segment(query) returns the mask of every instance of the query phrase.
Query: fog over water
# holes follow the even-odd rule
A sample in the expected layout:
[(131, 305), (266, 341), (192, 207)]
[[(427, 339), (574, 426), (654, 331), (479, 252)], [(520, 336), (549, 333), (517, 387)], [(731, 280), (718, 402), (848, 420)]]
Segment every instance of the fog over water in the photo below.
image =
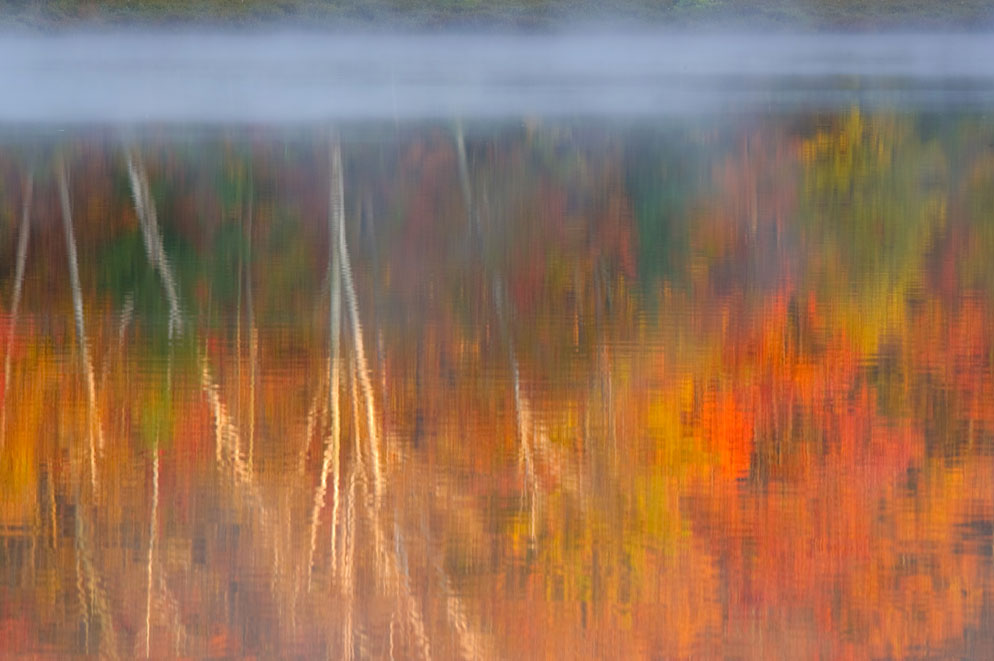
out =
[(9, 36), (0, 42), (0, 121), (37, 123), (246, 122), (281, 123), (363, 118), (410, 119), (453, 116), (506, 117), (525, 115), (627, 116), (780, 109), (840, 108), (854, 104), (923, 110), (949, 107), (983, 107), (994, 101), (994, 36), (982, 34), (908, 35), (699, 35), (649, 34), (347, 36), (307, 33), (209, 35), (202, 33), (92, 34), (39, 37)]

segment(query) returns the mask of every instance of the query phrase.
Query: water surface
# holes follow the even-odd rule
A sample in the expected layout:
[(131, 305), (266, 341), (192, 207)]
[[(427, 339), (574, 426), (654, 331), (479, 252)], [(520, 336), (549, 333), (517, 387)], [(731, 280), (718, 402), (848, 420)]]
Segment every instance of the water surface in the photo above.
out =
[(239, 123), (310, 123), (336, 119), (433, 119), (460, 116), (502, 118), (526, 116), (617, 117), (844, 108), (853, 105), (932, 109), (953, 105), (989, 109), (994, 103), (994, 34), (689, 34), (648, 32), (629, 34), (444, 35), (238, 34), (157, 33), (57, 35), (45, 38), (9, 35), (0, 40), (0, 121), (23, 123), (143, 124), (148, 122)]
[[(990, 106), (939, 95), (941, 107), (862, 102), (844, 95), (833, 100), (694, 113), (461, 115), (313, 124), (128, 124), (7, 126), (0, 148), (0, 644), (11, 654), (138, 656), (280, 656), (384, 658), (825, 658), (990, 657), (994, 650), (994, 128)], [(956, 84), (935, 71), (922, 76), (935, 89)], [(884, 83), (857, 75), (853, 87), (883, 90)]]

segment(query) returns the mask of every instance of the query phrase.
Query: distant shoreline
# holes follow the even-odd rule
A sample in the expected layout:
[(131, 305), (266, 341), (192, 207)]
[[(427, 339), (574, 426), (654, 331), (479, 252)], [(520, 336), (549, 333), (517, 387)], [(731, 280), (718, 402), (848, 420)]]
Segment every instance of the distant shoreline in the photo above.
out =
[(994, 0), (962, 0), (947, 3), (934, 0), (668, 0), (657, 2), (650, 0), (397, 0), (115, 0), (71, 1), (0, 0), (0, 29), (36, 31), (149, 27), (166, 28), (303, 28), (339, 31), (370, 30), (486, 30), (539, 31), (574, 28), (630, 28), (765, 29), (821, 32), (828, 31), (982, 31), (994, 28)]
[(497, 120), (525, 117), (605, 117), (635, 119), (727, 113), (759, 113), (872, 108), (991, 110), (994, 104), (994, 34), (738, 34), (690, 34), (675, 31), (614, 34), (508, 34), (330, 35), (316, 32), (254, 33), (169, 32), (148, 30), (82, 34), (11, 36), (0, 41), (0, 123), (67, 125), (215, 124), (318, 124), (330, 121), (415, 121), (454, 118)]

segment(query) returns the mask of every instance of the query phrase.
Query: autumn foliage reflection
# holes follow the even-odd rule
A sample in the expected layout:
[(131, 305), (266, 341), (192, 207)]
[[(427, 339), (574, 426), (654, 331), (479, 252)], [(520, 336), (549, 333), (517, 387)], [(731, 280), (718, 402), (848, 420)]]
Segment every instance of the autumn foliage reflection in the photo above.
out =
[(0, 442), (0, 644), (8, 653), (195, 656), (280, 655), (387, 657), (849, 658), (984, 654), (992, 650), (994, 423), (992, 270), (976, 248), (991, 243), (991, 128), (975, 117), (921, 118), (852, 111), (826, 116), (619, 129), (530, 122), (521, 127), (436, 126), (305, 140), (265, 132), (202, 136), (185, 144), (164, 133), (131, 148), (95, 136), (31, 153), (21, 144), (0, 150), (0, 253), (3, 438)]

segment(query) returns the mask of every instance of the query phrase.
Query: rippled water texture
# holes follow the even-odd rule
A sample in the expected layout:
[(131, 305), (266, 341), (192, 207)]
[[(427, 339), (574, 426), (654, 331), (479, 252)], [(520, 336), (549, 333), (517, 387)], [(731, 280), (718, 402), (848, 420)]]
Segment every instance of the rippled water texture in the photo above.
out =
[(990, 107), (889, 107), (857, 103), (612, 120), (538, 115), (306, 126), (4, 129), (0, 149), (0, 649), (11, 654), (137, 656), (294, 656), (342, 658), (825, 658), (994, 657), (994, 126)]

